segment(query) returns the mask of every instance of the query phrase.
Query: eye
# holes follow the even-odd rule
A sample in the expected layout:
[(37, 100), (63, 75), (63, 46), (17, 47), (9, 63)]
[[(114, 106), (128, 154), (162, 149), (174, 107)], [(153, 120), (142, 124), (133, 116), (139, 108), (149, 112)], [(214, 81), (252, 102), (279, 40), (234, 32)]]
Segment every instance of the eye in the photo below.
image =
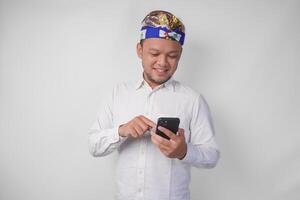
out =
[(160, 54), (157, 53), (149, 53), (154, 57), (156, 57)]
[(175, 59), (176, 59), (178, 55), (169, 55), (170, 58)]

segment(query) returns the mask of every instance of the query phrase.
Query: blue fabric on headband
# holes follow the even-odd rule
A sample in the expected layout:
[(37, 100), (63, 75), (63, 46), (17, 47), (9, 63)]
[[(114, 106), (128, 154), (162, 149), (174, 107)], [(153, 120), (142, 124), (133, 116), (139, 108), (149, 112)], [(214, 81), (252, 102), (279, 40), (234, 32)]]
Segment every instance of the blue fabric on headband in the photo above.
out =
[(160, 38), (177, 41), (182, 45), (184, 44), (185, 34), (177, 29), (173, 30), (169, 30), (168, 28), (160, 26), (158, 27), (145, 26), (141, 28), (141, 38), (139, 39), (156, 38)]

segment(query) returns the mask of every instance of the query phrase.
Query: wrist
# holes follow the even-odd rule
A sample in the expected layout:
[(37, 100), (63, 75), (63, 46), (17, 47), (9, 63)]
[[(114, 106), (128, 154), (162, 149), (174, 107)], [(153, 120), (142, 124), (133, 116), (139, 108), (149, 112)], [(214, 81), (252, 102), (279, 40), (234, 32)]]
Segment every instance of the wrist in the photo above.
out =
[(178, 159), (180, 160), (184, 159), (185, 155), (186, 157), (187, 151), (187, 145), (185, 142), (184, 147), (182, 152), (179, 156)]

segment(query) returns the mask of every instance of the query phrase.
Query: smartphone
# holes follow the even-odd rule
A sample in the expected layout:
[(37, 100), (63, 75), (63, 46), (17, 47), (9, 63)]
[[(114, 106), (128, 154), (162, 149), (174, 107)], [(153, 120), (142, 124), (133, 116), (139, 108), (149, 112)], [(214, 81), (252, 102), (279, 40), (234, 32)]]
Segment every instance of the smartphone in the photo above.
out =
[(158, 126), (161, 126), (166, 128), (175, 134), (177, 133), (179, 127), (180, 119), (176, 117), (159, 117), (158, 120), (156, 130), (156, 134), (159, 135), (164, 138), (169, 140), (170, 138), (158, 129)]

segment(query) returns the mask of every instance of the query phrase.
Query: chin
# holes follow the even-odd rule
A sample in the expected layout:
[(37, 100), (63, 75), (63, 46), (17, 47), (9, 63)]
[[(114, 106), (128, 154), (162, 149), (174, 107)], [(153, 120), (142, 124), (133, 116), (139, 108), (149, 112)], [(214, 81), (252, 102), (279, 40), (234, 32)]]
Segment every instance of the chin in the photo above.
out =
[(148, 73), (150, 74), (145, 73), (146, 76), (148, 80), (154, 83), (159, 85), (164, 83), (170, 79), (171, 77), (171, 75), (167, 74), (169, 75), (160, 76), (156, 74), (152, 74)]
[(158, 79), (160, 78), (154, 79), (154, 81), (158, 84), (162, 84), (169, 80), (171, 78), (169, 77), (165, 78)]

